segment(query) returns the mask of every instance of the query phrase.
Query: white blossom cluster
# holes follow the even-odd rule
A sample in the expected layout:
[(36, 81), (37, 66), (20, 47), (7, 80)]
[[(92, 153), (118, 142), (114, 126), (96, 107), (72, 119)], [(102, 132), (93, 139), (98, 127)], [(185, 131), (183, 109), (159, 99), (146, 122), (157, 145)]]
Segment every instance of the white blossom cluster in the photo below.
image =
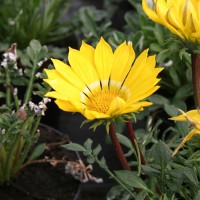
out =
[(6, 69), (7, 69), (9, 61), (10, 62), (14, 62), (14, 69), (18, 69), (17, 64), (17, 57), (16, 44), (14, 44), (16, 43), (12, 44), (10, 49), (3, 54), (3, 60), (0, 65), (4, 67)]
[(46, 112), (47, 108), (46, 104), (52, 100), (48, 98), (42, 98), (44, 99), (40, 102), (39, 103), (38, 105), (34, 104), (33, 102), (29, 101), (29, 105), (30, 109), (34, 111), (36, 115), (45, 115), (45, 110)]

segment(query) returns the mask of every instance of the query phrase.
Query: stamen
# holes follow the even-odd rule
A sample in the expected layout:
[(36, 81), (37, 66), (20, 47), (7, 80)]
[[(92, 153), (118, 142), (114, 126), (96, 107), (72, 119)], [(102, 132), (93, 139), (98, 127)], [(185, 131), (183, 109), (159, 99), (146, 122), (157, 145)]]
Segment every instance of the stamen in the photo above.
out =
[[(89, 85), (85, 88), (81, 94), (81, 100), (82, 104), (86, 106), (89, 110), (95, 111), (106, 114), (108, 111), (112, 102), (117, 96), (125, 100), (129, 99), (130, 93), (125, 86), (122, 86), (122, 84), (123, 83), (112, 80), (109, 79), (108, 81), (104, 80), (99, 82), (102, 84), (98, 85), (99, 81), (93, 83)], [(90, 88), (90, 92), (88, 92), (88, 88)]]

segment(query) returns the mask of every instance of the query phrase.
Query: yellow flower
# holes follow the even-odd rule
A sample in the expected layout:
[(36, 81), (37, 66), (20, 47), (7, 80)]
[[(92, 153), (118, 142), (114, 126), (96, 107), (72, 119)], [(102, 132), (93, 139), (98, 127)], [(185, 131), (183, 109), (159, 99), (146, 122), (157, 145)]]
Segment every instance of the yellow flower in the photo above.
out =
[(155, 68), (155, 56), (148, 56), (148, 50), (143, 51), (133, 64), (135, 58), (135, 54), (131, 43), (126, 44), (126, 42), (123, 43), (113, 52), (108, 43), (107, 44), (102, 37), (95, 49), (91, 46), (83, 42), (82, 43), (80, 50), (69, 48), (69, 53), (68, 58), (70, 66), (58, 60), (52, 59), (55, 69), (51, 70), (45, 69), (48, 79), (44, 79), (55, 91), (48, 92), (45, 96), (49, 97), (56, 98), (56, 103), (60, 109), (70, 112), (81, 112), (88, 120), (111, 118), (124, 114), (143, 110), (143, 107), (149, 106), (153, 103), (146, 101), (140, 101), (148, 97), (160, 87), (156, 85), (160, 79), (156, 78), (158, 74), (163, 68)]
[(181, 143), (175, 150), (173, 153), (173, 156), (177, 153), (182, 146), (195, 135), (200, 134), (200, 111), (198, 110), (192, 110), (190, 111), (189, 111), (185, 113), (182, 111), (181, 111), (183, 114), (176, 117), (170, 118), (171, 120), (182, 121), (187, 121), (194, 127), (188, 134)]
[(152, 19), (153, 21), (163, 25), (168, 28), (171, 32), (177, 35), (184, 40), (187, 40), (192, 42), (196, 42), (200, 43), (200, 1), (198, 0), (154, 0), (154, 5), (152, 10), (147, 4), (147, 0), (142, 0), (142, 4), (144, 12), (148, 15), (148, 17)]

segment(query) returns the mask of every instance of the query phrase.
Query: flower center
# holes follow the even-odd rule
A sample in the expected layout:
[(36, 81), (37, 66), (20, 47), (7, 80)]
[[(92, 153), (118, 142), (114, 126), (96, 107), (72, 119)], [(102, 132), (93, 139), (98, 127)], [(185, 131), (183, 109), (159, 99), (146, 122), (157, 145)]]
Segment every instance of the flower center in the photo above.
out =
[(107, 90), (102, 90), (98, 92), (91, 97), (88, 102), (87, 106), (89, 110), (97, 111), (97, 112), (106, 114), (109, 109), (111, 103), (116, 96), (116, 95), (113, 91)]
[[(129, 96), (129, 93), (127, 89), (123, 85), (121, 88), (122, 83), (112, 81), (108, 89), (108, 81), (104, 81), (103, 84), (104, 85), (101, 89), (99, 82), (98, 83), (96, 82), (91, 84), (83, 90), (82, 95), (82, 102), (85, 106), (86, 104), (87, 109), (101, 113), (102, 113), (106, 114), (108, 111), (112, 102), (117, 96), (125, 100), (127, 100)], [(107, 86), (107, 87), (103, 87), (106, 86)]]

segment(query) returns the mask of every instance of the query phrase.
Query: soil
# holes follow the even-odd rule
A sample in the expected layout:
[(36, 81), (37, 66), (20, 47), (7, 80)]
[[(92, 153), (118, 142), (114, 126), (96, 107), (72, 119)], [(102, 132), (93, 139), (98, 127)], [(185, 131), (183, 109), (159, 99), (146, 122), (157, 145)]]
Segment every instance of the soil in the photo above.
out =
[[(64, 164), (60, 163), (55, 166), (48, 163), (37, 163), (29, 165), (21, 171), (17, 178), (8, 186), (0, 187), (0, 200), (75, 200), (78, 195), (79, 187), (79, 181), (75, 180), (70, 174), (64, 174)], [(66, 160), (77, 161), (78, 159), (77, 154), (68, 151), (62, 148), (57, 145), (61, 142), (69, 142), (69, 138), (65, 135), (65, 136), (60, 135), (57, 131), (47, 126), (40, 126), (40, 131), (41, 135), (39, 139), (38, 143), (45, 143), (49, 144), (49, 149), (45, 150), (44, 154), (40, 159), (44, 158), (46, 155), (50, 158), (55, 158), (56, 160), (60, 160), (64, 158)]]

